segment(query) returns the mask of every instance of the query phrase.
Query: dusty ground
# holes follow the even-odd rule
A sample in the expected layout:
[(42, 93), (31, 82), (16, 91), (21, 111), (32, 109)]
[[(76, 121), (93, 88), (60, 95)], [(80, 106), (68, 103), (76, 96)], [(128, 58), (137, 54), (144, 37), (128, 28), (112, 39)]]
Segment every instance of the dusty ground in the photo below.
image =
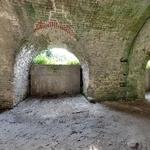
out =
[(0, 114), (0, 150), (126, 150), (130, 149), (141, 150), (150, 150), (150, 119), (136, 115), (131, 114), (112, 110), (108, 107), (103, 104), (92, 104), (87, 101), (83, 96), (76, 96), (78, 97), (46, 100), (34, 99), (28, 99), (18, 105), (18, 106), (11, 110)]

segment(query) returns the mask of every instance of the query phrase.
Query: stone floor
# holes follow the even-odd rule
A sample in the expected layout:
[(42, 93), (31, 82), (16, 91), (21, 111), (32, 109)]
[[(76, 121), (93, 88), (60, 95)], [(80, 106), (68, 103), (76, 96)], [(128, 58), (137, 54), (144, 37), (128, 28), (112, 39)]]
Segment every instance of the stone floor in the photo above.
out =
[(103, 104), (98, 103), (94, 104), (89, 103), (83, 96), (79, 95), (79, 96), (74, 97), (51, 99), (46, 99), (42, 100), (38, 99), (32, 99), (30, 98), (21, 103), (13, 109), (6, 112), (0, 113), (0, 150), (131, 150), (150, 150), (150, 119), (141, 117), (140, 116), (113, 110)]

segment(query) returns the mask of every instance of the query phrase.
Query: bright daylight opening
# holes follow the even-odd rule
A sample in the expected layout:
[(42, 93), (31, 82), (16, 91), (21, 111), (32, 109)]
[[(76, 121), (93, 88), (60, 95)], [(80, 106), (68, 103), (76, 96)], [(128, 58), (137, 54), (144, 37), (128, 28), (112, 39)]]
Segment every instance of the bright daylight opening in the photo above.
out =
[(61, 48), (51, 48), (53, 49), (49, 49), (42, 52), (34, 58), (33, 62), (37, 64), (42, 64), (53, 65), (51, 64), (56, 65), (79, 65), (80, 63), (76, 56), (65, 49)]

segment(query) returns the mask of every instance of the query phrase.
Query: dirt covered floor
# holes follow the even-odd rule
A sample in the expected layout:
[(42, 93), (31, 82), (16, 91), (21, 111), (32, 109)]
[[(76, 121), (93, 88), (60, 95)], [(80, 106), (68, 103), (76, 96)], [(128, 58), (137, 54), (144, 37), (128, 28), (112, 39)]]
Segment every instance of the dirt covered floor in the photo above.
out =
[[(0, 113), (0, 150), (131, 150), (150, 150), (150, 121), (149, 117), (143, 117), (144, 111), (141, 116), (141, 108), (136, 107), (135, 111), (128, 111), (128, 105), (132, 110), (130, 104), (126, 104), (124, 113), (119, 110), (114, 102), (111, 106), (110, 103), (98, 104), (100, 103), (93, 104), (88, 102), (84, 97), (79, 95), (80, 96), (75, 97), (39, 100), (41, 99), (32, 99), (30, 98), (21, 103), (13, 109), (2, 113)], [(123, 108), (123, 103), (119, 106)]]

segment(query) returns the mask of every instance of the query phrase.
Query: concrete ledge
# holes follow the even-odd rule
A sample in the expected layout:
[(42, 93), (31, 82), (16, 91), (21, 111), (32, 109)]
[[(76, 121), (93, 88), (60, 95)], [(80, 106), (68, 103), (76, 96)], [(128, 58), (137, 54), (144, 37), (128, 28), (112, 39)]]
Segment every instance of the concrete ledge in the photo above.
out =
[(31, 84), (30, 88), (31, 90), (31, 96), (42, 97), (46, 97), (63, 94), (68, 94), (70, 95), (79, 94), (81, 89), (80, 88), (80, 65), (43, 65), (34, 64), (31, 68), (30, 82)]

